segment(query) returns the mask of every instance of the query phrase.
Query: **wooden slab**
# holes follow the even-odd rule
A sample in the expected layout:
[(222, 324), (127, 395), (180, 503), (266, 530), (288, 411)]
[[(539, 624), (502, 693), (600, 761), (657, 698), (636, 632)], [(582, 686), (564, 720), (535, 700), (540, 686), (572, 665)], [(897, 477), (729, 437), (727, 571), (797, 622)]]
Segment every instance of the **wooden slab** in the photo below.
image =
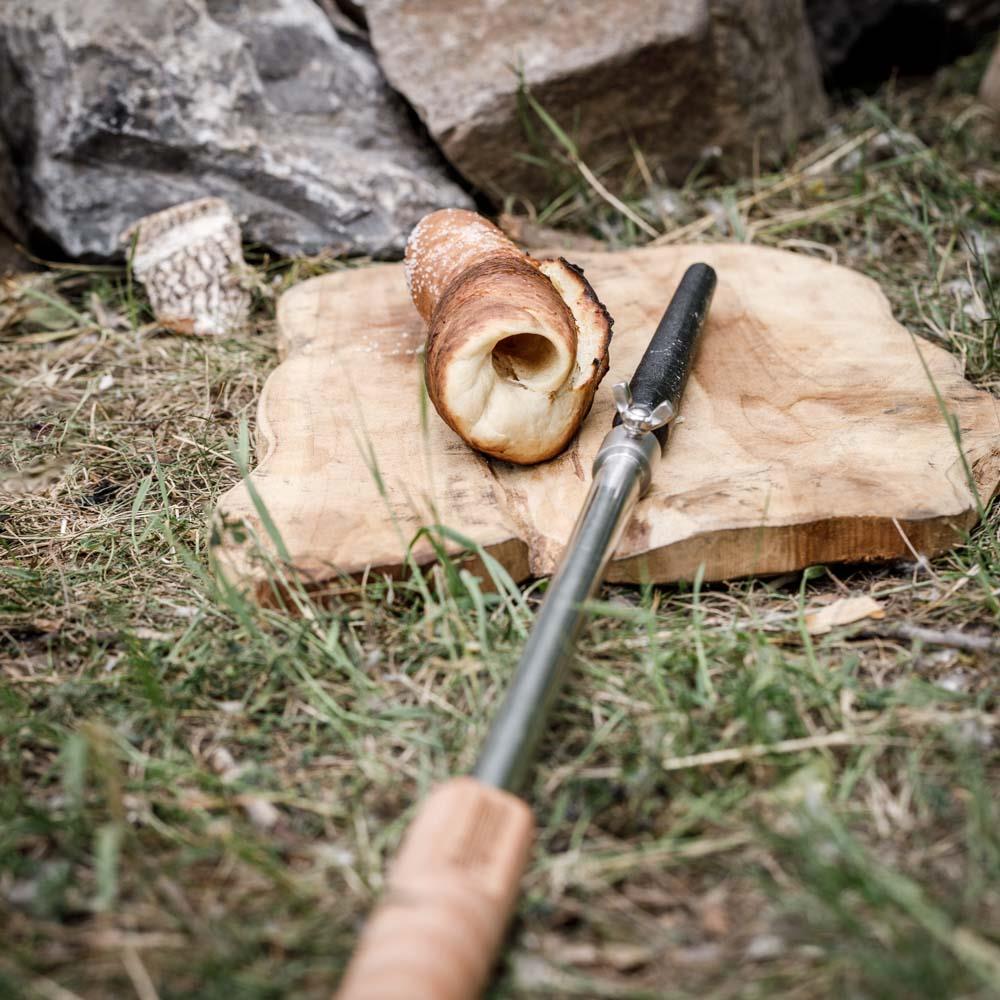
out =
[[(284, 360), (266, 381), (259, 406), (259, 464), (251, 480), (283, 538), (293, 569), (314, 586), (369, 569), (397, 572), (413, 537), (424, 524), (444, 523), (485, 546), (518, 578), (553, 571), (588, 487), (592, 458), (612, 420), (611, 385), (631, 373), (686, 265), (702, 258), (720, 273), (718, 291), (672, 443), (610, 566), (609, 579), (667, 581), (692, 577), (703, 562), (707, 580), (793, 570), (821, 562), (885, 559), (942, 552), (976, 519), (977, 505), (957, 447), (918, 355), (918, 347), (949, 410), (957, 415), (965, 454), (984, 504), (995, 491), (1000, 473), (1000, 403), (962, 379), (958, 359), (901, 328), (876, 284), (855, 272), (800, 255), (758, 247), (719, 245), (641, 249), (615, 254), (574, 254), (615, 319), (610, 370), (580, 436), (566, 453), (545, 465), (522, 469), (472, 453), (427, 404), (423, 412), (420, 359), (425, 330), (408, 298), (401, 264), (375, 265), (308, 280), (284, 295), (277, 310)], [(259, 589), (262, 573), (245, 532), (222, 531), (217, 551), (226, 576)], [(226, 524), (243, 520), (256, 538), (266, 537), (244, 483), (223, 496), (218, 509)], [(434, 557), (423, 539), (413, 549), (421, 562)]]

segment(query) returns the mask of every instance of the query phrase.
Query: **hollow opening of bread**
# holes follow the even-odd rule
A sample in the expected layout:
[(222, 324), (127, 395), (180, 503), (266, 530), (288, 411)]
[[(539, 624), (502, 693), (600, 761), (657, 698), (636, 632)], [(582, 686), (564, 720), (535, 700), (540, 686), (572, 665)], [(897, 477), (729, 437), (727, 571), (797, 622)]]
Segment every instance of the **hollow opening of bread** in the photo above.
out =
[(535, 261), (518, 250), (496, 227), (473, 213), (450, 209), (426, 217), (412, 235), (407, 248), (407, 271), (413, 300), (429, 325), (425, 370), (429, 396), (442, 418), (474, 448), (496, 457), (524, 464), (550, 459), (565, 448), (591, 407), (594, 392), (607, 370), (612, 321), (580, 270), (562, 259)]
[(494, 369), (498, 377), (510, 379), (535, 390), (548, 391), (554, 381), (557, 385), (562, 379), (561, 371), (562, 365), (558, 348), (544, 336), (536, 333), (523, 332), (506, 335), (494, 345), (491, 356)]

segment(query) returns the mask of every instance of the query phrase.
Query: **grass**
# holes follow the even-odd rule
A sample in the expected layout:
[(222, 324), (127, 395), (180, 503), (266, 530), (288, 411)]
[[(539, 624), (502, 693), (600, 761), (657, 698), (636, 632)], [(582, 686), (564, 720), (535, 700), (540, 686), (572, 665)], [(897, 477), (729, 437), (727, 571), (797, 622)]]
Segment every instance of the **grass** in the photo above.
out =
[[(123, 269), (58, 267), (5, 283), (0, 301), (0, 418), (4, 426), (0, 580), (0, 996), (318, 997), (330, 994), (414, 804), (432, 782), (469, 766), (528, 628), (537, 585), (523, 602), (503, 600), (443, 565), (403, 582), (372, 579), (297, 617), (252, 606), (214, 582), (207, 563), (207, 516), (216, 497), (240, 477), (237, 443), (274, 359), (273, 299), (287, 285), (339, 262), (259, 262), (254, 331), (208, 342), (161, 332)], [(927, 644), (866, 622), (814, 637), (802, 627), (803, 610), (850, 590), (885, 602), (886, 622), (995, 637), (1000, 597), (997, 505), (965, 544), (943, 559), (870, 569), (835, 567), (714, 587), (606, 588), (580, 647), (580, 667), (554, 718), (533, 783), (540, 839), (493, 997), (989, 997), (1000, 978), (1000, 906), (996, 654), (957, 643)], [(963, 357), (973, 382), (1000, 390), (998, 134), (970, 98), (979, 58), (913, 88), (895, 87), (836, 112), (827, 132), (804, 145), (786, 172), (725, 182), (706, 170), (672, 189), (641, 161), (614, 195), (666, 239), (745, 240), (833, 258), (879, 279), (901, 321)], [(534, 220), (622, 245), (649, 241), (556, 147), (553, 172), (564, 184)]]

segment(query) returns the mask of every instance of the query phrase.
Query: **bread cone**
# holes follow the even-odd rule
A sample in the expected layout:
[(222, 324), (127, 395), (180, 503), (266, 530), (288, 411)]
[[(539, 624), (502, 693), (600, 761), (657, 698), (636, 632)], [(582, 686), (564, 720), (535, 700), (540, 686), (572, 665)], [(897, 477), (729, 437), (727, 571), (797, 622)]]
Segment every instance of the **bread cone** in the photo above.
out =
[(567, 446), (591, 407), (596, 388), (607, 371), (612, 320), (579, 269), (563, 259), (536, 261), (519, 251), (495, 226), (471, 211), (443, 209), (424, 218), (412, 232), (406, 250), (406, 274), (413, 302), (429, 327), (426, 355), (426, 379), (429, 396), (441, 417), (471, 446), (494, 457), (521, 464), (533, 464), (556, 456)]

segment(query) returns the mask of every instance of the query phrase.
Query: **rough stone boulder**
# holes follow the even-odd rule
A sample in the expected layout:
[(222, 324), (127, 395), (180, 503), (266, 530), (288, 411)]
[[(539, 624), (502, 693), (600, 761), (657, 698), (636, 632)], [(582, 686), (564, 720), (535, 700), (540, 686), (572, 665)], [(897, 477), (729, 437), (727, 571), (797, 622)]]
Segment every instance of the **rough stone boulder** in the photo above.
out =
[(17, 213), (17, 205), (19, 201), (17, 176), (12, 163), (8, 149), (4, 141), (2, 133), (0, 133), (0, 231), (5, 231), (11, 236), (22, 236), (21, 228)]
[(16, 210), (19, 199), (17, 177), (7, 148), (0, 133), (0, 277), (23, 268), (26, 263), (16, 248), (15, 240), (23, 240), (24, 236)]
[[(621, 170), (634, 163), (630, 143), (634, 140), (651, 166), (662, 166), (671, 180), (682, 180), (707, 147), (718, 146), (743, 167), (749, 164), (756, 143), (763, 161), (778, 157), (802, 131), (819, 121), (825, 104), (812, 42), (800, 0), (522, 0), (420, 0), (365, 0), (364, 9), (376, 53), (390, 82), (411, 103), (452, 163), (470, 181), (492, 195), (516, 193), (539, 197), (546, 191), (546, 171), (520, 156), (534, 152), (522, 121), (525, 111), (519, 99), (519, 72), (536, 100), (572, 136), (584, 161), (594, 170)], [(533, 129), (546, 131), (535, 118)]]
[(814, 33), (818, 57), (825, 76), (834, 87), (872, 86), (887, 78), (896, 70), (906, 73), (927, 73), (979, 45), (1000, 22), (1000, 0), (805, 0), (807, 16)]
[(399, 253), (415, 221), (434, 208), (468, 204), (468, 197), (449, 178), (442, 159), (412, 124), (407, 108), (389, 88), (363, 40), (335, 28), (313, 0), (128, 0), (5, 0), (0, 7), (0, 131), (12, 153), (20, 181), (21, 215), (32, 231), (58, 243), (70, 256), (119, 253), (119, 234), (136, 218), (179, 202), (209, 195), (223, 196), (241, 218), (245, 236), (283, 252), (314, 252), (323, 248), (380, 255)]
[(979, 88), (979, 94), (980, 100), (996, 112), (1000, 113), (1000, 41), (998, 41)]

